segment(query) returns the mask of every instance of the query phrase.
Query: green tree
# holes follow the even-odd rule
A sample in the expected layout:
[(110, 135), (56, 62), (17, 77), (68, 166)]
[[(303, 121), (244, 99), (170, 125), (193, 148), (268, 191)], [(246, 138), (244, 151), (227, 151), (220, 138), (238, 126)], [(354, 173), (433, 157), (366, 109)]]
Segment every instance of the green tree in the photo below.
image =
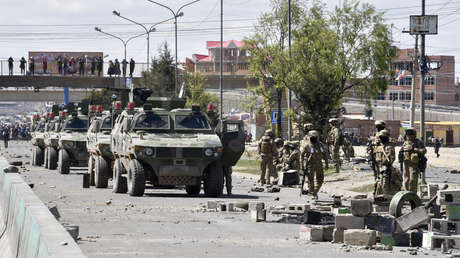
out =
[(142, 75), (143, 79), (141, 81), (139, 86), (143, 88), (147, 88), (152, 89), (154, 96), (167, 97), (171, 97), (176, 96), (175, 91), (175, 76), (174, 59), (168, 46), (167, 42), (164, 42), (158, 51), (160, 56), (152, 58), (152, 63), (150, 68), (148, 72), (143, 72)]
[[(112, 96), (114, 93), (113, 91), (107, 89), (103, 89), (101, 90), (96, 90), (91, 92), (88, 97), (82, 100), (81, 102), (84, 107), (86, 107), (90, 105), (102, 105), (104, 110), (110, 110), (112, 103)], [(115, 93), (116, 94), (118, 95), (119, 94)]]
[(187, 76), (186, 107), (190, 107), (195, 104), (200, 106), (201, 110), (206, 111), (208, 104), (214, 104), (216, 107), (216, 111), (219, 101), (217, 96), (211, 93), (207, 92), (208, 85), (205, 78), (202, 74), (198, 73), (192, 73)]

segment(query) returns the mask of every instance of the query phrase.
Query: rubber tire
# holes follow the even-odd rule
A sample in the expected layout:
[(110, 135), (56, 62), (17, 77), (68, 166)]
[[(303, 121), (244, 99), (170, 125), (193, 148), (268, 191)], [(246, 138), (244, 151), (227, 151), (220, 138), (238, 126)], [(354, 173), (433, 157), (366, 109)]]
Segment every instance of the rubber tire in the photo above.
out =
[(48, 164), (49, 162), (48, 147), (46, 147), (44, 151), (44, 166), (47, 170), (49, 168)]
[(414, 192), (408, 191), (400, 191), (394, 195), (390, 203), (389, 210), (390, 215), (394, 216), (396, 218), (400, 217), (402, 215), (402, 211), (401, 210), (405, 202), (409, 202), (412, 210), (422, 205), (422, 202), (418, 195)]
[(36, 166), (41, 166), (43, 164), (44, 160), (44, 155), (43, 151), (40, 147), (36, 146), (35, 147), (35, 162)]
[(89, 156), (88, 165), (88, 173), (90, 176), (90, 186), (95, 186), (95, 182), (94, 167), (95, 161), (94, 163), (95, 157), (92, 155)]
[(145, 191), (145, 183), (146, 185), (145, 173), (144, 169), (141, 163), (135, 159), (134, 159), (129, 162), (128, 175), (127, 173), (128, 193), (131, 196), (143, 196)]
[(205, 178), (204, 191), (207, 196), (212, 197), (218, 197), (222, 195), (223, 189), (223, 169), (222, 165), (220, 161), (216, 161), (214, 162), (208, 166), (207, 171)]
[(122, 176), (122, 173), (124, 169), (119, 159), (115, 159), (114, 163), (113, 174), (113, 187), (112, 191), (115, 193), (126, 193), (127, 191), (127, 182), (126, 177)]
[(48, 162), (48, 166), (50, 170), (56, 170), (58, 165), (58, 154), (55, 148), (50, 147), (52, 148), (49, 148), (48, 153), (49, 158)]
[(96, 188), (107, 188), (108, 184), (108, 164), (106, 160), (102, 157), (99, 156), (94, 159), (95, 163), (94, 176), (95, 184)]
[(187, 185), (186, 187), (186, 191), (188, 195), (199, 195), (201, 190), (201, 184), (199, 185)]
[(60, 174), (69, 174), (70, 172), (70, 168), (69, 159), (70, 159), (69, 155), (66, 150), (62, 149), (60, 149), (59, 152), (58, 166), (58, 170)]

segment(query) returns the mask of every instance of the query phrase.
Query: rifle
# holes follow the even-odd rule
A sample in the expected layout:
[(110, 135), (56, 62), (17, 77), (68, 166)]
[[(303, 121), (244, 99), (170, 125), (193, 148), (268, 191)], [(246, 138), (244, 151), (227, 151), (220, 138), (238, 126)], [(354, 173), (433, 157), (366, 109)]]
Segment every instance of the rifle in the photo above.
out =
[(388, 156), (385, 152), (385, 148), (383, 151), (383, 153), (387, 162), (386, 168), (385, 172), (387, 176), (387, 194), (390, 194), (391, 190), (391, 181), (392, 165), (390, 164), (390, 160)]
[(304, 159), (302, 166), (303, 175), (301, 185), (300, 192), (300, 196), (302, 196), (303, 192), (303, 190), (305, 182), (306, 176), (309, 175), (308, 166), (309, 163), (312, 156), (312, 153), (306, 162)]
[(398, 154), (398, 161), (400, 164), (400, 170), (403, 175), (404, 171), (403, 173), (404, 164), (404, 157), (403, 153), (404, 153), (403, 149), (401, 148)]
[(374, 149), (373, 150), (374, 144), (373, 146), (372, 141), (369, 140), (368, 143), (369, 152), (371, 163), (371, 167), (373, 171), (374, 176), (374, 180), (377, 180), (378, 178), (378, 172), (376, 170), (376, 163)]

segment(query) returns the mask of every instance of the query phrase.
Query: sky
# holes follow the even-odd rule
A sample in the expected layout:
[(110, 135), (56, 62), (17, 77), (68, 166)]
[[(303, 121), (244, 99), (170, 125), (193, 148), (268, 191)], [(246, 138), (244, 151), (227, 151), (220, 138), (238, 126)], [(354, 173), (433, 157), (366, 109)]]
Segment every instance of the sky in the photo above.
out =
[[(118, 40), (94, 31), (95, 26), (125, 39), (144, 33), (142, 28), (113, 15), (112, 11), (117, 10), (124, 16), (149, 26), (155, 23), (171, 18), (173, 14), (167, 9), (154, 4), (146, 0), (80, 0), (76, 1), (60, 0), (0, 0), (0, 59), (27, 57), (28, 51), (103, 51), (108, 59), (123, 58), (123, 44)], [(178, 27), (178, 55), (181, 62), (195, 53), (207, 54), (206, 40), (220, 40), (220, 0), (201, 0), (184, 8), (184, 16), (179, 18)], [(439, 34), (426, 37), (427, 55), (453, 55), (458, 59), (456, 63), (460, 62), (460, 47), (457, 42), (460, 42), (460, 0), (426, 0), (426, 14), (439, 14)], [(270, 11), (270, 0), (224, 0), (224, 40), (241, 40), (250, 35), (261, 13)], [(400, 31), (409, 28), (409, 15), (416, 15), (421, 13), (421, 1), (379, 0), (371, 1), (363, 1), (374, 5), (378, 11), (385, 12), (386, 23), (394, 25), (393, 34), (394, 44), (401, 48), (413, 48), (415, 38)], [(161, 44), (166, 41), (174, 54), (174, 26), (172, 21), (156, 26), (156, 32), (151, 33), (150, 56), (157, 55), (157, 51)], [(147, 42), (145, 37), (140, 37), (131, 41), (128, 45), (127, 58), (133, 57), (137, 62), (146, 62), (146, 52)], [(192, 0), (155, 0), (160, 3), (168, 6), (175, 11)], [(336, 0), (323, 0), (331, 9), (342, 1)], [(460, 77), (458, 68), (456, 74)]]

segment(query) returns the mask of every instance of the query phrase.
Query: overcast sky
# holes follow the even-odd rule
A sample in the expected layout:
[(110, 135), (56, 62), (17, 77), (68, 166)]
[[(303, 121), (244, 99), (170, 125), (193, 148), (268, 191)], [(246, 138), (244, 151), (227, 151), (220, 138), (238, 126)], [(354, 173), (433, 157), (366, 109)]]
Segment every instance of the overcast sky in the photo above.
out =
[[(12, 0), (0, 0), (0, 60), (11, 56), (18, 58), (27, 55), (28, 51), (101, 51), (113, 58), (122, 58), (123, 50), (121, 42), (94, 31), (95, 26), (125, 38), (143, 33), (141, 28), (112, 15), (112, 10), (118, 10), (123, 15), (139, 22), (151, 24), (170, 18), (172, 14), (166, 9), (155, 5), (145, 0), (37, 0), (16, 1)], [(184, 17), (180, 18), (178, 25), (179, 30), (178, 45), (179, 58), (181, 61), (195, 53), (207, 54), (206, 40), (219, 40), (220, 0), (203, 0), (183, 9)], [(460, 37), (458, 28), (460, 24), (460, 0), (427, 0), (427, 14), (439, 14), (439, 36), (427, 36), (427, 54), (436, 55), (454, 55), (460, 58), (460, 48), (458, 44)], [(224, 0), (224, 40), (235, 39), (240, 40), (251, 34), (252, 28), (260, 14), (270, 10), (269, 0)], [(420, 1), (376, 0), (370, 2), (380, 10), (386, 12), (385, 16), (389, 24), (394, 24), (393, 38), (397, 46), (403, 48), (414, 47), (414, 38), (400, 32), (404, 28), (408, 28), (410, 14), (420, 14)], [(151, 38), (151, 55), (156, 55), (158, 47), (166, 40), (174, 50), (174, 25), (170, 22), (158, 26)], [(132, 57), (138, 62), (146, 62), (146, 38), (138, 38), (129, 43), (127, 57)], [(191, 0), (156, 0), (176, 10)], [(339, 0), (325, 0), (330, 8), (338, 4)]]

